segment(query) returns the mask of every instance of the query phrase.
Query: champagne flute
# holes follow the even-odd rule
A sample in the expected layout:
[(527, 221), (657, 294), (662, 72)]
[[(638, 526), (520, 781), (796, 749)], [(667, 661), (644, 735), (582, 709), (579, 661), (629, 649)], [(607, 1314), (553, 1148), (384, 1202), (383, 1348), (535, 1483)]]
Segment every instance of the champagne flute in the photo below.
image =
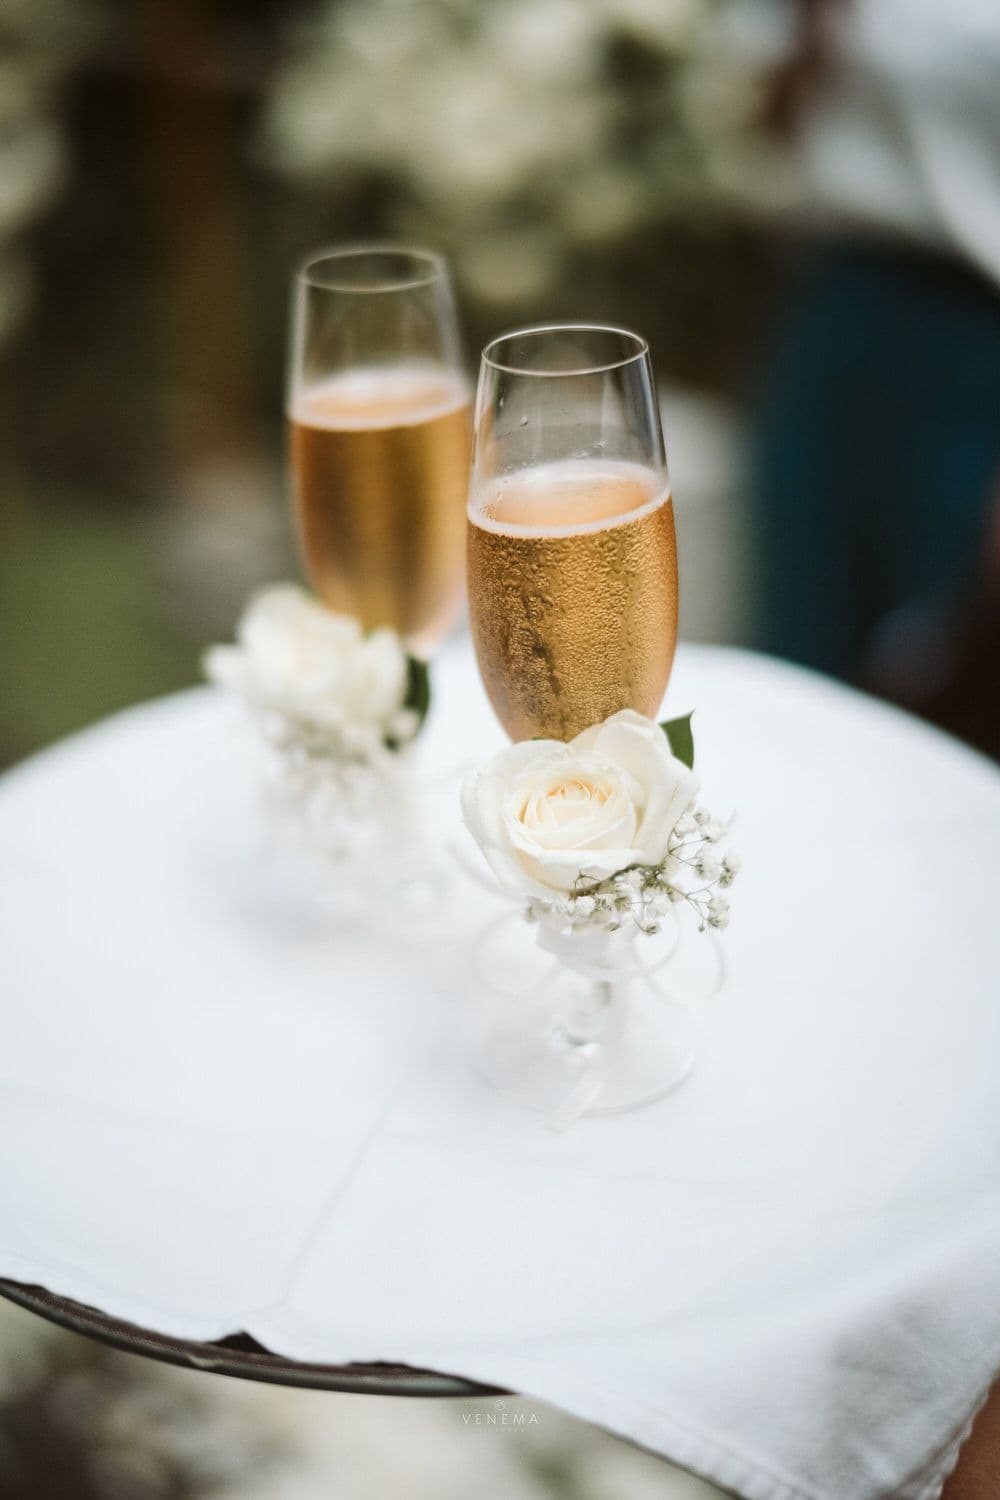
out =
[(356, 616), (365, 628), (391, 626), (415, 654), (428, 656), (452, 624), (461, 605), (465, 564), (465, 511), (470, 441), (469, 392), (461, 367), (457, 322), (447, 266), (436, 253), (389, 245), (338, 248), (309, 258), (296, 275), (287, 406), (294, 501), (305, 568), (314, 589), (331, 609)]
[(677, 622), (677, 567), (673, 512), (648, 345), (640, 336), (624, 329), (588, 323), (524, 328), (497, 338), (483, 352), (477, 400), (468, 533), (470, 620), (480, 671), (494, 711), (513, 740), (545, 736), (566, 740), (625, 706), (653, 716), (661, 703), (674, 658)]
[[(665, 453), (648, 346), (639, 334), (594, 323), (523, 328), (495, 339), (483, 352), (477, 395), (468, 536), (470, 622), (482, 680), (497, 716), (513, 740), (541, 737), (567, 740), (625, 707), (654, 717), (667, 685), (675, 653), (678, 603), (676, 541)], [(475, 1013), (477, 1059), (498, 1087), (546, 1113), (554, 1127), (564, 1128), (580, 1115), (619, 1112), (651, 1102), (681, 1084), (694, 1063), (690, 1024), (685, 1009), (643, 983), (626, 932), (578, 934), (541, 928), (538, 944), (556, 955), (555, 965), (519, 1007), (509, 994), (484, 996)]]

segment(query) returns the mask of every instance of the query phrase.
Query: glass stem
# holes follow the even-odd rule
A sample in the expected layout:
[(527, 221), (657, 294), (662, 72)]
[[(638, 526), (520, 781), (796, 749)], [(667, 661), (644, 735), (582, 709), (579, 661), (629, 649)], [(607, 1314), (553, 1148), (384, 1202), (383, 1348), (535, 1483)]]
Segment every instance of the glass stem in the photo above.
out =
[(573, 1009), (567, 1020), (565, 1032), (568, 1041), (572, 1046), (584, 1047), (603, 1041), (609, 1029), (609, 1024), (618, 996), (619, 986), (616, 981), (600, 980), (592, 983)]

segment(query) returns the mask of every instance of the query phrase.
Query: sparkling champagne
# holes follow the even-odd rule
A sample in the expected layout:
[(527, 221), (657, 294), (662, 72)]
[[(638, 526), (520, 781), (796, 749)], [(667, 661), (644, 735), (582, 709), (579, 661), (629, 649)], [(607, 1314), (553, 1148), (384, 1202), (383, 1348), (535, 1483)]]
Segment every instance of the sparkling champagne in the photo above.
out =
[(677, 617), (677, 560), (672, 503), (662, 477), (636, 463), (566, 460), (535, 466), (492, 481), (470, 498), (468, 544), (470, 615), (480, 671), (495, 713), (514, 740), (542, 736), (566, 740), (625, 706), (653, 716), (660, 706), (674, 658)]
[(464, 586), (464, 515), (470, 448), (469, 392), (459, 375), (443, 367), (397, 365), (350, 370), (304, 388), (294, 397), (290, 411), (292, 468), (298, 524), (308, 574), (318, 593), (332, 609), (356, 615), (366, 627), (390, 625), (417, 651), (428, 651), (444, 634), (456, 615)]

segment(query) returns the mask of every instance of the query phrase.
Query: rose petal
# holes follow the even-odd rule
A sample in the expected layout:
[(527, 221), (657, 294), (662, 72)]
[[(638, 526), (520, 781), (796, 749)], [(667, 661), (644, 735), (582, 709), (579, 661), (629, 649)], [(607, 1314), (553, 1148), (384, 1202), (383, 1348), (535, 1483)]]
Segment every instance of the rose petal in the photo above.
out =
[(677, 820), (696, 797), (699, 783), (694, 773), (671, 753), (666, 736), (657, 724), (629, 710), (624, 710), (608, 719), (594, 734), (590, 749), (621, 765), (644, 790), (634, 842), (642, 857), (641, 863), (658, 864), (666, 854), (670, 835)]
[(535, 879), (553, 889), (565, 892), (570, 891), (580, 883), (591, 884), (612, 876), (630, 865), (638, 862), (635, 851), (626, 847), (608, 849), (572, 851), (545, 851), (544, 856), (533, 860), (523, 855), (522, 862)]
[(594, 811), (574, 822), (567, 822), (561, 827), (526, 826), (516, 813), (521, 797), (511, 793), (504, 805), (504, 827), (513, 846), (533, 855), (560, 850), (586, 850), (632, 843), (636, 828), (636, 815), (631, 805), (623, 798), (620, 806), (602, 817)]

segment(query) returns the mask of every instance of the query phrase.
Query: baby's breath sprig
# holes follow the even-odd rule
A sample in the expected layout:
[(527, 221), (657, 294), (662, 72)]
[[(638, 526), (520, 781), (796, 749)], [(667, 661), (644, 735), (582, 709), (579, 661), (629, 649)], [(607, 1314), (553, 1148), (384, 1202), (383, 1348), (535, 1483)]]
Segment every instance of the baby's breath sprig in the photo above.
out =
[(525, 920), (554, 922), (566, 929), (614, 932), (630, 925), (645, 935), (656, 936), (671, 906), (686, 904), (696, 915), (699, 931), (724, 929), (729, 925), (730, 909), (727, 897), (721, 893), (732, 885), (742, 865), (737, 853), (718, 848), (728, 832), (728, 825), (713, 817), (705, 808), (698, 808), (681, 816), (673, 830), (665, 859), (656, 866), (634, 865), (591, 885), (582, 877), (571, 892), (550, 899), (533, 897), (525, 907)]

